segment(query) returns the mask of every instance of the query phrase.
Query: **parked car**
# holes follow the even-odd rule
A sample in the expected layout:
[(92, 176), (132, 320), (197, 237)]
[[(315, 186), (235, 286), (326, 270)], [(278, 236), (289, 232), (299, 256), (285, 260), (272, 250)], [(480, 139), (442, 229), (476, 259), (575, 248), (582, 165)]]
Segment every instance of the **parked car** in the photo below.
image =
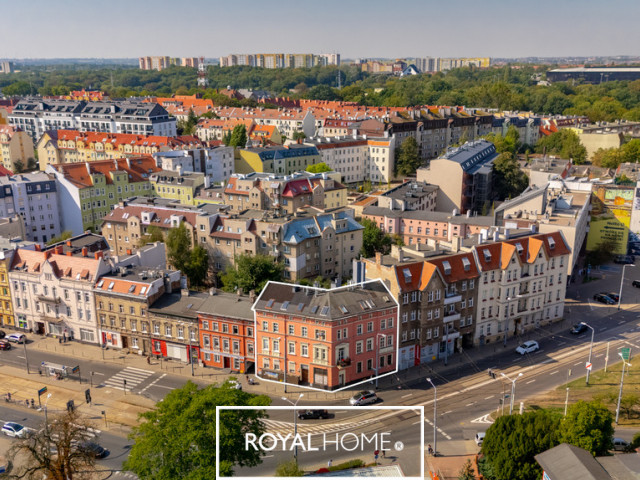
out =
[(632, 286), (638, 288), (640, 288), (640, 280), (633, 280), (632, 282)]
[(586, 331), (588, 328), (586, 325), (582, 324), (575, 324), (571, 330), (570, 331), (571, 334), (580, 334)]
[(327, 410), (323, 410), (317, 409), (319, 410), (308, 410), (302, 411), (298, 413), (298, 418), (303, 420), (308, 419), (318, 419), (320, 418), (325, 419), (329, 418), (329, 414)]
[(613, 450), (616, 451), (624, 451), (628, 448), (629, 444), (628, 442), (620, 438), (613, 438), (612, 442), (613, 444)]
[(521, 345), (516, 348), (516, 352), (522, 355), (526, 354), (527, 353), (531, 353), (539, 349), (539, 347), (538, 342), (530, 340), (532, 341), (527, 341), (525, 342)]
[(87, 441), (79, 444), (79, 449), (85, 451), (97, 459), (101, 459), (107, 456), (108, 452), (105, 448), (94, 442)]
[(20, 344), (22, 343), (26, 343), (27, 340), (26, 335), (18, 333), (9, 334), (6, 338), (8, 341)]
[(6, 340), (0, 340), (0, 350), (10, 350), (11, 348), (11, 344)]
[(607, 305), (612, 305), (616, 303), (614, 300), (607, 295), (599, 293), (594, 295), (594, 300)]
[(477, 432), (475, 436), (475, 442), (477, 446), (482, 446), (482, 444), (486, 434), (486, 432)]
[(618, 294), (614, 293), (601, 292), (602, 294), (607, 296), (616, 302), (618, 302), (620, 298)]
[(6, 333), (4, 331), (0, 330), (0, 339), (4, 339), (6, 335)]
[(362, 391), (350, 398), (350, 404), (356, 406), (364, 405), (373, 403), (377, 402), (378, 398), (374, 391), (368, 390), (370, 391)]
[(619, 264), (633, 264), (634, 261), (632, 256), (630, 255), (616, 255), (614, 258), (614, 263)]
[(2, 433), (10, 437), (19, 438), (25, 438), (32, 431), (22, 425), (15, 422), (6, 422), (2, 428)]

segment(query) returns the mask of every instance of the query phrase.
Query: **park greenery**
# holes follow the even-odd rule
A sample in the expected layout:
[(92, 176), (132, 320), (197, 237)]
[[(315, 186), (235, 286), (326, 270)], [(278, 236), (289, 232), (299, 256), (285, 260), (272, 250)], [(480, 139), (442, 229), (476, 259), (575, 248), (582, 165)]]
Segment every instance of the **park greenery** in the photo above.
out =
[[(244, 433), (254, 433), (257, 437), (266, 431), (262, 421), (267, 415), (260, 407), (270, 405), (270, 399), (264, 395), (254, 395), (233, 387), (227, 382), (219, 386), (211, 385), (201, 388), (189, 381), (181, 388), (172, 391), (160, 402), (156, 404), (156, 409), (141, 414), (141, 423), (132, 430), (131, 439), (135, 441), (123, 468), (135, 473), (142, 480), (204, 479), (216, 478), (216, 432), (220, 437), (219, 449), (220, 455), (219, 467), (221, 476), (232, 476), (236, 467), (253, 467), (260, 464), (262, 452), (244, 448)], [(220, 432), (216, 431), (216, 406), (256, 406), (256, 409), (220, 411)]]
[(321, 162), (315, 164), (309, 165), (306, 169), (307, 172), (314, 173), (319, 173), (328, 172), (332, 171), (332, 168), (328, 166), (325, 162)]
[(74, 233), (70, 230), (65, 230), (58, 236), (56, 236), (50, 239), (47, 243), (47, 245), (52, 245), (66, 240), (72, 237)]
[(507, 415), (499, 417), (488, 429), (482, 445), (483, 458), (479, 466), (482, 473), (487, 480), (497, 480), (506, 478), (514, 480), (536, 480), (541, 478), (542, 471), (534, 457), (539, 454), (562, 443), (567, 443), (585, 449), (593, 455), (605, 455), (611, 447), (611, 443), (614, 431), (612, 424), (613, 418), (608, 409), (600, 402), (589, 402), (579, 401), (568, 408), (567, 415), (563, 417), (557, 410), (539, 409), (519, 415)]
[(246, 294), (252, 290), (259, 293), (264, 287), (268, 281), (283, 281), (284, 265), (282, 262), (275, 262), (271, 256), (265, 255), (239, 254), (235, 259), (235, 265), (229, 265), (225, 270), (220, 277), (223, 286), (223, 290), (229, 292), (234, 292), (240, 289)]
[[(221, 94), (220, 90), (227, 87), (266, 90), (274, 95), (325, 100), (341, 100), (376, 106), (455, 105), (526, 111), (549, 114), (585, 115), (593, 122), (622, 119), (640, 121), (640, 81), (611, 81), (595, 85), (576, 82), (540, 83), (547, 69), (554, 66), (527, 65), (502, 66), (485, 69), (470, 67), (458, 68), (445, 73), (424, 74), (399, 78), (362, 72), (357, 66), (332, 66), (297, 69), (267, 69), (241, 66), (229, 67), (209, 66), (207, 76), (210, 86), (204, 90), (196, 88), (197, 72), (193, 68), (172, 67), (162, 71), (144, 71), (133, 67), (69, 66), (21, 66), (21, 71), (5, 75), (0, 80), (0, 88), (6, 96), (35, 94), (48, 95), (63, 95), (72, 90), (92, 88), (102, 90), (114, 98), (154, 95), (191, 94), (198, 92), (222, 105), (255, 105), (255, 100), (238, 100)], [(337, 89), (339, 71), (342, 88)]]

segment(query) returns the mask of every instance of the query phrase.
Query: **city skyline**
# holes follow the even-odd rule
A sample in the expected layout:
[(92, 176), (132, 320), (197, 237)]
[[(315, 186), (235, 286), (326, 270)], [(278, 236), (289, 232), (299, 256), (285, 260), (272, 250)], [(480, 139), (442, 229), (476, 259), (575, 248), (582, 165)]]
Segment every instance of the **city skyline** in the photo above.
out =
[[(384, 57), (515, 57), (609, 56), (638, 54), (631, 47), (640, 41), (640, 33), (633, 26), (634, 14), (640, 13), (640, 5), (630, 0), (618, 0), (614, 8), (601, 2), (566, 0), (561, 3), (543, 0), (532, 6), (517, 2), (507, 4), (499, 0), (442, 2), (409, 0), (393, 11), (381, 0), (356, 0), (347, 3), (328, 0), (319, 7), (306, 2), (284, 1), (265, 9), (263, 4), (253, 1), (227, 5), (217, 1), (195, 0), (185, 6), (171, 0), (127, 2), (120, 0), (109, 2), (85, 2), (70, 0), (62, 4), (34, 0), (26, 10), (24, 3), (7, 3), (2, 7), (7, 19), (28, 17), (29, 27), (39, 34), (30, 37), (24, 35), (24, 23), (5, 21), (0, 38), (4, 46), (3, 58), (135, 58), (148, 55), (199, 56), (214, 58), (238, 52), (340, 53), (343, 58)], [(108, 14), (107, 21), (95, 21)], [(173, 14), (179, 7), (181, 15)]]

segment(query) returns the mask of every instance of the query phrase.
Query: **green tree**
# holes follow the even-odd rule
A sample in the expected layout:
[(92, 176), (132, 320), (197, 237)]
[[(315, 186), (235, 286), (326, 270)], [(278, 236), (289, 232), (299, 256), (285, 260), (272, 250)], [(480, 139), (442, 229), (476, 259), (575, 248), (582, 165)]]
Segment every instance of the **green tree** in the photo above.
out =
[(48, 478), (56, 480), (72, 480), (76, 478), (89, 478), (87, 475), (95, 471), (95, 458), (94, 453), (82, 445), (86, 440), (87, 429), (93, 426), (84, 419), (75, 410), (50, 417), (47, 428), (41, 427), (32, 435), (19, 441), (8, 451), (8, 459), (14, 467), (9, 478), (25, 478), (29, 479)]
[(205, 284), (207, 279), (209, 268), (209, 255), (206, 249), (199, 245), (196, 245), (190, 252), (190, 256), (185, 272), (192, 285), (200, 286)]
[(141, 236), (138, 242), (138, 247), (142, 247), (149, 243), (160, 242), (164, 242), (164, 236), (162, 230), (158, 227), (154, 225), (148, 227), (146, 234)]
[(587, 155), (586, 148), (581, 144), (578, 136), (574, 131), (565, 128), (553, 133), (548, 136), (544, 136), (539, 139), (536, 145), (536, 152), (541, 153), (546, 152), (546, 154), (557, 155), (565, 159), (573, 159), (574, 164), (581, 164), (585, 162)]
[(72, 231), (68, 230), (65, 230), (58, 236), (51, 238), (47, 243), (47, 245), (52, 245), (61, 242), (68, 239), (72, 237), (73, 235)]
[(591, 160), (594, 165), (607, 168), (617, 168), (623, 161), (623, 157), (621, 149), (617, 148), (607, 148), (609, 149), (599, 148), (593, 155)]
[(608, 451), (612, 446), (612, 441), (614, 430), (612, 423), (613, 419), (611, 412), (600, 402), (591, 402), (579, 401), (568, 408), (567, 414), (562, 420), (559, 427), (559, 438), (560, 442), (568, 443), (586, 450), (590, 452), (595, 456), (606, 455)]
[(505, 135), (491, 133), (483, 137), (494, 144), (497, 153), (510, 153), (513, 155), (517, 154), (521, 149), (522, 145), (519, 139), (519, 131), (512, 125), (510, 125)]
[(231, 131), (228, 131), (228, 130), (223, 134), (222, 139), (222, 143), (226, 146), (230, 146), (231, 138)]
[(475, 471), (472, 464), (471, 460), (468, 458), (461, 468), (458, 473), (458, 480), (475, 480), (476, 478)]
[[(536, 480), (541, 478), (542, 472), (534, 457), (540, 453), (559, 444), (557, 436), (557, 431), (560, 420), (560, 415), (546, 410), (538, 410), (520, 415), (507, 415), (499, 417), (488, 429), (482, 445), (482, 451), (486, 458), (482, 471), (488, 478), (516, 480)], [(489, 471), (493, 476), (489, 477)]]
[(632, 393), (628, 393), (621, 397), (620, 405), (620, 409), (625, 412), (627, 420), (631, 418), (631, 414), (635, 411), (635, 407), (637, 407), (640, 403), (640, 397), (636, 394)]
[(190, 260), (191, 241), (189, 233), (184, 222), (181, 222), (179, 227), (170, 229), (166, 240), (167, 258), (171, 266), (186, 273), (187, 266)]
[(499, 195), (501, 199), (506, 199), (516, 197), (526, 189), (529, 183), (527, 175), (520, 169), (516, 159), (511, 153), (506, 152), (499, 155), (493, 162), (493, 178), (495, 190)]
[(632, 139), (621, 146), (623, 162), (634, 163), (640, 162), (640, 139)]
[(18, 160), (14, 162), (14, 167), (13, 171), (15, 175), (16, 174), (23, 173), (25, 169), (25, 166), (23, 161), (22, 160)]
[(416, 170), (423, 164), (419, 154), (419, 148), (415, 138), (410, 136), (405, 139), (396, 152), (396, 174), (401, 177), (415, 174)]
[(302, 131), (297, 131), (292, 134), (292, 140), (296, 141), (300, 140), (304, 140), (306, 138), (306, 134)]
[(239, 147), (244, 148), (247, 142), (247, 133), (246, 128), (244, 124), (237, 124), (234, 128), (229, 141), (228, 146)]
[(284, 270), (284, 264), (280, 262), (275, 262), (270, 256), (264, 255), (258, 255), (242, 254), (235, 257), (235, 265), (229, 265), (221, 276), (221, 280), (223, 285), (223, 290), (233, 292), (240, 287), (246, 293), (252, 290), (260, 292), (269, 280), (276, 281), (282, 281)]
[(333, 170), (324, 162), (321, 162), (316, 164), (310, 165), (306, 168), (306, 171), (312, 173), (318, 173), (329, 172)]
[(375, 222), (368, 219), (362, 219), (360, 223), (364, 226), (363, 235), (363, 245), (360, 252), (361, 256), (369, 258), (374, 256), (376, 252), (380, 252), (384, 254), (388, 253), (392, 244), (392, 240), (390, 236), (386, 234), (377, 226)]
[(277, 466), (275, 476), (280, 477), (299, 477), (304, 476), (304, 470), (300, 469), (296, 460), (292, 458), (292, 460), (281, 463)]
[[(135, 442), (123, 467), (133, 472), (143, 480), (170, 480), (177, 479), (198, 480), (216, 477), (216, 406), (265, 406), (270, 404), (270, 399), (263, 395), (258, 396), (233, 388), (227, 383), (220, 386), (212, 385), (200, 388), (189, 380), (182, 388), (171, 391), (154, 409), (141, 415), (142, 423), (134, 428), (131, 437)], [(222, 476), (233, 476), (233, 467), (258, 466), (261, 462), (262, 452), (244, 448), (244, 437), (247, 432), (259, 436), (266, 431), (262, 420), (267, 417), (265, 411), (258, 409), (244, 410), (226, 410), (220, 412), (220, 457), (219, 468)]]

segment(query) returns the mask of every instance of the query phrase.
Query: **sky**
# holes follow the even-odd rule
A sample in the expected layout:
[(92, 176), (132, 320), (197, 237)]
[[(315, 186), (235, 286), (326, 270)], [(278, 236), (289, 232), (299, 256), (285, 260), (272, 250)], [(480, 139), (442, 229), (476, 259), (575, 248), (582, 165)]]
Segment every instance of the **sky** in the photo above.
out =
[(227, 0), (0, 0), (0, 10), (3, 18), (0, 28), (0, 58), (133, 58), (150, 55), (217, 57), (234, 53), (340, 53), (342, 58), (457, 57), (593, 56), (640, 55), (640, 30), (637, 26), (640, 4), (638, 0), (279, 0)]

